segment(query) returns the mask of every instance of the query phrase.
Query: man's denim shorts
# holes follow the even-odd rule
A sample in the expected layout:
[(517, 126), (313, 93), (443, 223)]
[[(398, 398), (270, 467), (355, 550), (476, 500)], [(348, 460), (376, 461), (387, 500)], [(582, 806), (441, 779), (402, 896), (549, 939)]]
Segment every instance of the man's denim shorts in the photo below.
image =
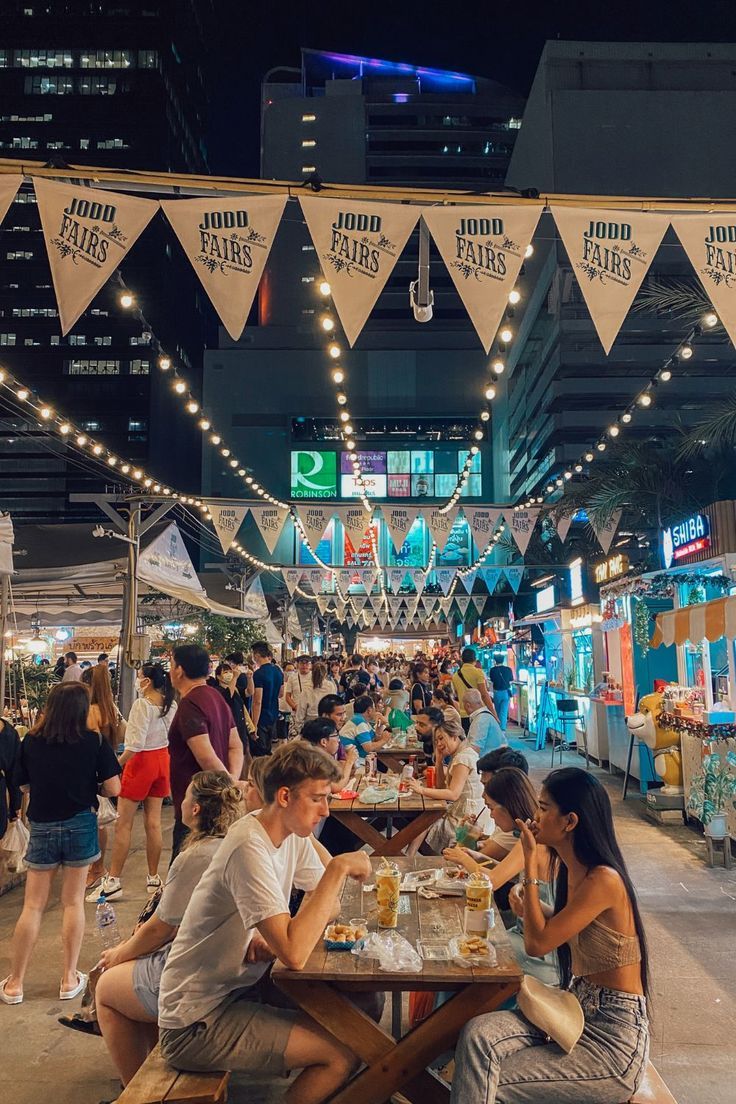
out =
[(38, 822), (30, 821), (30, 838), (25, 857), (27, 868), (35, 870), (46, 870), (53, 869), (59, 865), (74, 867), (83, 867), (91, 864), (100, 857), (97, 817), (91, 810), (82, 812), (67, 820), (54, 822)]

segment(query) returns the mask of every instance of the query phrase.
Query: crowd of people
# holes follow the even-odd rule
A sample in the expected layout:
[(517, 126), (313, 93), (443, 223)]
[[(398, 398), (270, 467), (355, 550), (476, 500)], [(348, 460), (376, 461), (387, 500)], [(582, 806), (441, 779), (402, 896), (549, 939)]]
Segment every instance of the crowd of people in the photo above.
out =
[[(248, 657), (237, 651), (214, 662), (204, 648), (190, 643), (175, 647), (167, 663), (146, 663), (137, 671), (136, 700), (125, 722), (114, 704), (106, 656), (86, 673), (69, 652), (61, 681), (51, 691), (39, 720), (22, 742), (2, 740), (5, 817), (20, 816), (22, 791), (29, 792), (26, 898), (13, 935), (10, 974), (0, 982), (0, 1000), (8, 1005), (22, 1004), (26, 974), (56, 871), (61, 867), (63, 965), (58, 999), (87, 998), (85, 1011), (61, 1018), (66, 1025), (102, 1037), (125, 1087), (158, 1040), (165, 1059), (178, 1070), (226, 1069), (281, 1076), (300, 1070), (283, 1097), (300, 1104), (316, 1104), (329, 1098), (356, 1070), (353, 1051), (285, 1000), (269, 979), (274, 959), (300, 971), (334, 917), (345, 880), (370, 878), (371, 862), (357, 839), (330, 815), (330, 796), (345, 788), (357, 768), (398, 733), (414, 727), (435, 778), (409, 777), (407, 785), (419, 795), (447, 802), (445, 815), (415, 842), (474, 872), (489, 858), (494, 895), (525, 973), (574, 992), (584, 1012), (584, 1033), (569, 1053), (514, 1008), (469, 1020), (457, 1044), (452, 1101), (515, 1104), (553, 1099), (562, 1102), (619, 1102), (635, 1091), (648, 1056), (646, 943), (636, 899), (615, 835), (608, 796), (593, 775), (573, 767), (553, 771), (536, 792), (523, 754), (505, 740), (513, 676), (500, 654), (486, 677), (472, 647), (438, 656), (299, 657), (280, 667), (266, 642), (257, 642)], [(143, 809), (147, 872), (140, 922), (126, 940), (105, 950), (90, 979), (78, 966), (85, 926), (85, 901), (110, 902), (122, 897), (132, 829), (138, 809)], [(173, 803), (172, 863), (162, 879), (162, 804)], [(383, 999), (356, 993), (354, 1002), (376, 1020), (381, 1017)], [(115, 799), (114, 826), (99, 827), (97, 810), (104, 799)], [(459, 846), (460, 828), (473, 826), (475, 849)]]

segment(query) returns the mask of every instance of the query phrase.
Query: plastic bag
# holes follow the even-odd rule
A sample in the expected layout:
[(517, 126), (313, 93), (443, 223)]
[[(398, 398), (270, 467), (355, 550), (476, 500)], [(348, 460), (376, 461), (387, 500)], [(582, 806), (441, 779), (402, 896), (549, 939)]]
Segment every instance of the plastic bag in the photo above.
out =
[(0, 844), (0, 848), (8, 854), (7, 867), (10, 872), (21, 872), (26, 868), (23, 859), (27, 849), (30, 836), (29, 830), (21, 819), (17, 818), (9, 824), (8, 828)]
[(402, 936), (391, 930), (369, 933), (362, 943), (355, 946), (351, 953), (357, 956), (378, 960), (380, 970), (388, 972), (420, 972), (422, 968), (422, 959), (412, 945)]
[(372, 804), (395, 803), (398, 799), (399, 794), (397, 789), (390, 787), (381, 787), (372, 785), (368, 785), (360, 794), (359, 801), (363, 804)]
[(108, 797), (104, 796), (98, 796), (98, 810), (97, 814), (98, 820), (98, 827), (104, 827), (112, 824), (116, 822), (118, 818), (118, 813), (116, 808)]

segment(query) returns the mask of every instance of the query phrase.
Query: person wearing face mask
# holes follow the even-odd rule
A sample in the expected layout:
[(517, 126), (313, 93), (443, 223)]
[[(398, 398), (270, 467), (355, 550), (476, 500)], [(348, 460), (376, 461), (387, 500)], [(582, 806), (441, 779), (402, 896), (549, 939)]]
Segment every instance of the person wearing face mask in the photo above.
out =
[(234, 722), (243, 745), (245, 759), (249, 758), (251, 752), (249, 738), (255, 735), (255, 728), (245, 708), (244, 700), (238, 688), (239, 680), (237, 671), (231, 663), (226, 661), (219, 664), (215, 670), (214, 679), (208, 680), (208, 684), (214, 687), (222, 696), (227, 703), (232, 713)]
[(123, 893), (121, 876), (129, 852), (133, 822), (139, 803), (143, 801), (148, 871), (146, 887), (150, 895), (162, 886), (158, 871), (162, 847), (161, 812), (164, 797), (170, 795), (168, 733), (177, 708), (174, 698), (174, 691), (168, 675), (160, 663), (146, 663), (137, 672), (136, 685), (137, 699), (131, 708), (126, 728), (124, 750), (119, 759), (123, 771), (110, 869), (103, 877), (99, 890), (95, 889), (93, 900), (100, 894), (111, 900), (120, 899)]

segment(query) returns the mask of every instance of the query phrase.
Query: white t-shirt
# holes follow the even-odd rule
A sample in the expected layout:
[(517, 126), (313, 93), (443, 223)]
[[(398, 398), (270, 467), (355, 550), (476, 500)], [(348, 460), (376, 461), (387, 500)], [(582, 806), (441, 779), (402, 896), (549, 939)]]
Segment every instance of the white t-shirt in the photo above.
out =
[(133, 752), (152, 751), (168, 746), (168, 732), (177, 708), (176, 703), (172, 703), (167, 713), (162, 718), (160, 707), (145, 698), (138, 698), (131, 707), (125, 733), (125, 749)]
[(178, 854), (169, 869), (163, 891), (155, 912), (159, 919), (173, 927), (178, 927), (181, 923), (187, 906), (196, 887), (222, 842), (221, 837), (207, 837), (193, 844)]
[(326, 677), (320, 688), (314, 688), (310, 675), (307, 682), (303, 682), (303, 689), (299, 695), (295, 695), (297, 701), (296, 722), (299, 727), (309, 721), (317, 718), (320, 701), (326, 696), (337, 694), (337, 686), (331, 678)]
[(291, 835), (277, 849), (253, 812), (232, 826), (193, 893), (170, 953), (162, 976), (159, 998), (159, 1026), (171, 1029), (188, 1027), (212, 1011), (233, 992), (253, 986), (268, 967), (268, 963), (245, 963), (245, 954), (257, 924), (270, 917), (289, 912), (289, 898), (292, 888), (310, 891), (316, 888), (325, 870), (310, 839)]
[(299, 671), (295, 670), (289, 676), (284, 685), (284, 700), (287, 693), (298, 703), (301, 692), (306, 689), (308, 685), (311, 685), (311, 672), (302, 675)]

